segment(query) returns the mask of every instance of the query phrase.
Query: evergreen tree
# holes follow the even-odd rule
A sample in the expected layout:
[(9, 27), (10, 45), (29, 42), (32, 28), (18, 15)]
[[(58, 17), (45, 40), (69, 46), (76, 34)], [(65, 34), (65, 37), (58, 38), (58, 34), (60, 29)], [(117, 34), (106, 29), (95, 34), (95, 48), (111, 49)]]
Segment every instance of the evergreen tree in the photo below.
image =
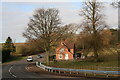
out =
[(3, 62), (10, 57), (10, 53), (15, 51), (15, 47), (13, 43), (11, 38), (9, 37), (8, 37), (2, 47), (2, 60)]
[(3, 49), (8, 51), (13, 52), (15, 51), (15, 47), (13, 43), (11, 38), (9, 37), (8, 37), (5, 42), (3, 46)]

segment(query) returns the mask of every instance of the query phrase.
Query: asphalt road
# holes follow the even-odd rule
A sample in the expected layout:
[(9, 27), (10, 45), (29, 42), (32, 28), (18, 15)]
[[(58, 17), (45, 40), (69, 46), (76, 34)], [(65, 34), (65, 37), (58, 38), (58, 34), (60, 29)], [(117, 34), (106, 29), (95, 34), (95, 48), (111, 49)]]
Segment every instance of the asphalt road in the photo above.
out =
[(42, 74), (42, 71), (41, 74), (37, 74), (32, 72), (27, 71), (26, 68), (29, 64), (34, 63), (35, 63), (36, 59), (34, 55), (33, 59), (35, 60), (32, 62), (27, 62), (26, 59), (23, 59), (19, 61), (12, 62), (7, 64), (3, 64), (2, 67), (2, 80), (54, 80), (52, 79), (56, 80), (54, 79), (59, 80), (107, 80), (105, 79), (97, 79), (91, 78), (93, 79), (89, 78), (85, 78), (81, 77), (82, 78), (78, 77), (80, 78), (73, 77), (63, 76), (48, 74)]

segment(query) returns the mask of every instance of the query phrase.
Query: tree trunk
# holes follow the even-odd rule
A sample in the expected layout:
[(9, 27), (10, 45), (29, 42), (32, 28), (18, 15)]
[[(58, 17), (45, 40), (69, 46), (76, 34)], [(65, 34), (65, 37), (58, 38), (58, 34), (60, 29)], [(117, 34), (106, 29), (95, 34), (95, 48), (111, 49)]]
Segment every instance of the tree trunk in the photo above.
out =
[(98, 32), (94, 31), (93, 37), (94, 43), (93, 41), (94, 46), (93, 44), (94, 48), (93, 46), (94, 56), (94, 61), (97, 62), (98, 60), (98, 52), (97, 47), (98, 49), (97, 42), (97, 33)]
[(92, 20), (93, 32), (93, 40), (94, 40), (93, 44), (94, 48), (93, 46), (94, 54), (95, 62), (99, 61), (98, 60), (98, 56), (97, 45), (97, 38), (96, 40), (97, 36), (97, 32), (95, 22), (95, 15), (96, 11), (95, 10), (96, 6), (95, 8), (96, 3), (94, 1), (92, 7), (93, 5), (93, 11), (91, 12), (93, 12), (92, 16)]
[(94, 61), (97, 62), (98, 62), (99, 58), (98, 60), (98, 53), (95, 47), (94, 50)]
[(49, 56), (49, 54), (50, 56), (49, 51), (45, 52), (47, 53), (46, 61), (47, 65), (50, 65), (50, 61)]

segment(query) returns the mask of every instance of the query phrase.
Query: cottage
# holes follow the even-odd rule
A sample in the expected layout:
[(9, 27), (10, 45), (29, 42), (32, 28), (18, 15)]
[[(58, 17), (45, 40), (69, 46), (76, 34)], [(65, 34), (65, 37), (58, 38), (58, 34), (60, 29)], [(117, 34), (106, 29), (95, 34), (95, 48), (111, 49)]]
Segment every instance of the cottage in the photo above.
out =
[(56, 50), (56, 60), (70, 60), (74, 59), (75, 48), (75, 44), (73, 43), (69, 43), (65, 41), (62, 41), (59, 46)]

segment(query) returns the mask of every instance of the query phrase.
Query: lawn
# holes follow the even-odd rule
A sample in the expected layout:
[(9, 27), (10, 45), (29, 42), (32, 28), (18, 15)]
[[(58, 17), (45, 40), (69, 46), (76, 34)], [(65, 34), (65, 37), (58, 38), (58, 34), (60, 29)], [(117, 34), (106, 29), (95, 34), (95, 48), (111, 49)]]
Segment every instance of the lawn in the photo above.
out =
[(50, 66), (55, 67), (65, 68), (80, 69), (96, 70), (103, 70), (118, 71), (119, 70), (120, 72), (120, 67), (118, 67), (118, 55), (108, 55), (110, 56), (106, 55), (108, 56), (103, 56), (101, 57), (105, 60), (100, 62), (86, 61), (80, 61), (76, 60), (68, 61), (57, 61), (56, 63), (52, 62), (51, 61)]
[(17, 61), (25, 58), (27, 57), (21, 57), (15, 56), (11, 56), (10, 58), (3, 62), (4, 63), (12, 62), (13, 61)]

